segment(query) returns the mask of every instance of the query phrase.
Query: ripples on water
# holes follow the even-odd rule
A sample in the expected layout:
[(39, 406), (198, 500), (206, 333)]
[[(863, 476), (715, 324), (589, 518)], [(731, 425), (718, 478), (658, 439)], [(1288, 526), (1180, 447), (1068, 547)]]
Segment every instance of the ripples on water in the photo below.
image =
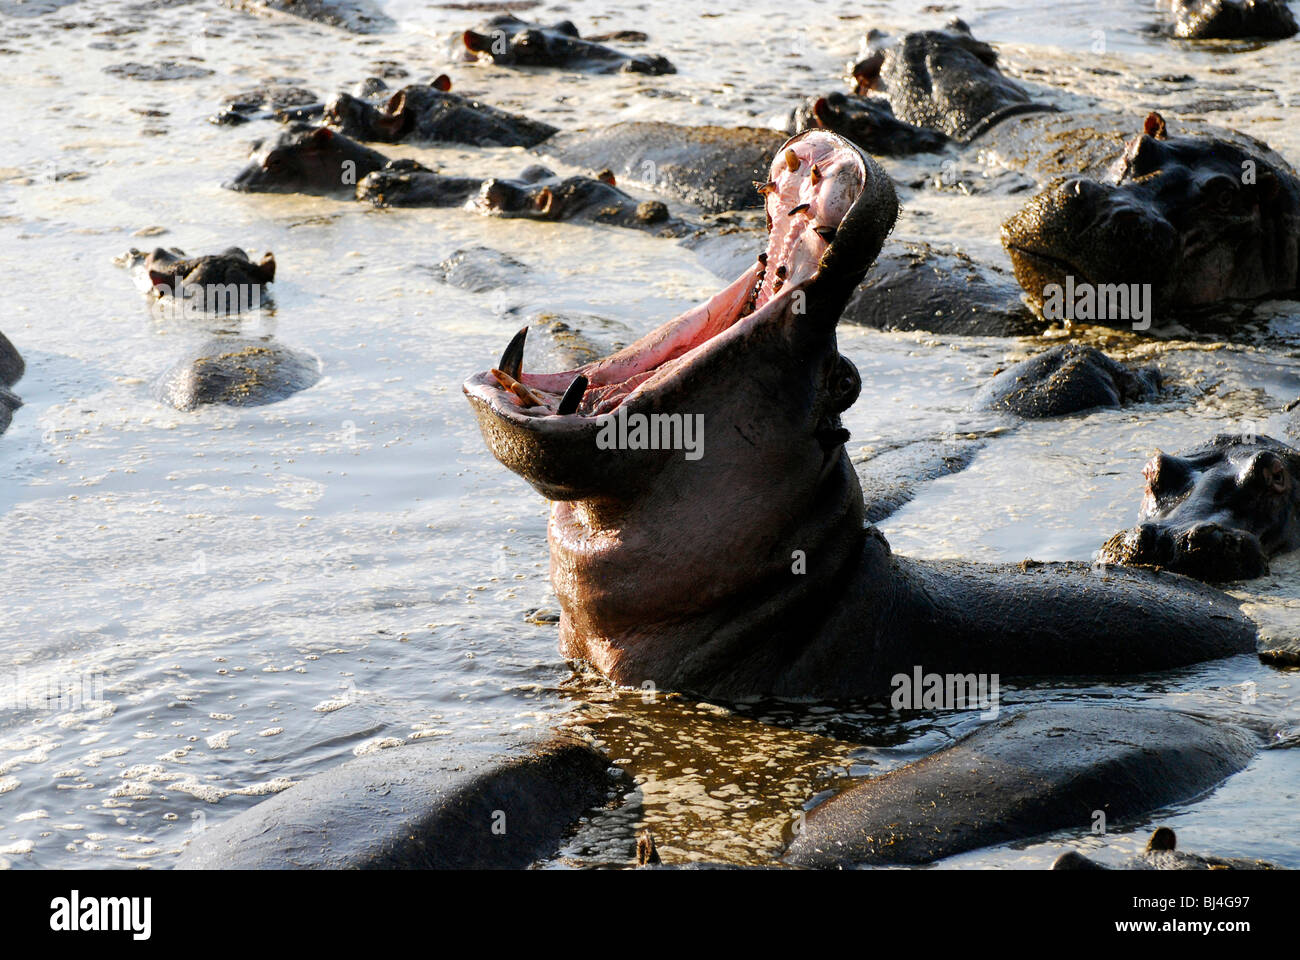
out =
[[(896, 718), (881, 710), (757, 704), (733, 711), (673, 697), (651, 704), (571, 676), (555, 652), (555, 627), (529, 615), (553, 607), (546, 571), (545, 504), (488, 456), (459, 391), (463, 376), (496, 356), (522, 319), (543, 312), (574, 317), (605, 346), (629, 340), (714, 291), (719, 281), (695, 255), (669, 241), (620, 230), (481, 219), (455, 210), (378, 211), (337, 200), (233, 194), (219, 189), (268, 122), (227, 130), (205, 122), (226, 96), (273, 77), (325, 94), (386, 69), (392, 83), (423, 81), (444, 70), (443, 39), (476, 16), (412, 0), (387, 2), (400, 32), (363, 38), (285, 18), (257, 19), (204, 0), (127, 2), (0, 2), (0, 63), (8, 80), (0, 178), (0, 259), (8, 293), (2, 329), (25, 354), (24, 406), (0, 442), (0, 670), (0, 866), (165, 866), (192, 833), (349, 756), (419, 738), (497, 744), (579, 713), (637, 783), (623, 809), (593, 814), (555, 863), (626, 863), (636, 828), (650, 824), (670, 857), (762, 862), (780, 849), (800, 804), (842, 780), (904, 764), (971, 728), (971, 716)], [(808, 5), (793, 19), (779, 3), (724, 0), (700, 14), (669, 4), (541, 5), (540, 20), (573, 16), (581, 29), (643, 28), (681, 72), (664, 78), (527, 75), (490, 67), (450, 67), (458, 89), (568, 128), (642, 117), (692, 123), (763, 123), (809, 93), (830, 89), (867, 28), (926, 28), (957, 12), (1001, 49), (1007, 71), (1057, 103), (1194, 113), (1257, 135), (1293, 160), (1300, 157), (1296, 44), (1189, 46), (1148, 36), (1148, 3), (951, 4), (943, 14), (918, 14), (910, 4)], [(1085, 559), (1136, 511), (1140, 465), (1155, 445), (1173, 450), (1250, 419), (1266, 421), (1300, 386), (1289, 340), (1285, 349), (1220, 351), (1204, 361), (1223, 384), (1201, 399), (1018, 426), (995, 439), (966, 472), (928, 485), (883, 527), (898, 552), (988, 560)], [(234, 244), (278, 256), (274, 308), (240, 326), (316, 355), (324, 373), (318, 386), (270, 407), (178, 413), (151, 400), (150, 381), (209, 330), (153, 318), (114, 256), (158, 244), (206, 253)], [(853, 450), (991, 426), (964, 409), (978, 381), (1027, 344), (843, 331), (841, 348), (863, 371), (864, 397), (847, 415)], [(1267, 751), (1207, 800), (1164, 815), (1191, 848), (1300, 865), (1300, 839), (1290, 830), (1299, 781), (1290, 750)], [(1293, 676), (1244, 657), (1116, 686), (1050, 686), (1006, 693), (1007, 702), (1089, 697), (1155, 701), (1233, 717), (1264, 731), (1298, 726)], [(1020, 199), (907, 191), (897, 238), (945, 238), (981, 259), (1003, 262), (996, 229)], [(526, 265), (509, 287), (476, 295), (438, 282), (434, 265), (471, 244), (493, 247)], [(456, 172), (514, 175), (529, 161), (520, 150), (384, 148)], [(1287, 560), (1248, 593), (1273, 631), (1296, 635), (1297, 564)], [(967, 854), (944, 866), (1046, 865), (1067, 843), (1096, 844), (1065, 834), (1049, 841)], [(105, 68), (169, 61), (212, 74), (164, 81), (129, 80)], [(934, 172), (925, 158), (886, 164), (902, 183)], [(1138, 848), (1141, 832), (1107, 838), (1107, 859)], [(1279, 330), (1295, 326), (1294, 304), (1281, 306)], [(1241, 704), (1244, 682), (1257, 683), (1257, 703)]]

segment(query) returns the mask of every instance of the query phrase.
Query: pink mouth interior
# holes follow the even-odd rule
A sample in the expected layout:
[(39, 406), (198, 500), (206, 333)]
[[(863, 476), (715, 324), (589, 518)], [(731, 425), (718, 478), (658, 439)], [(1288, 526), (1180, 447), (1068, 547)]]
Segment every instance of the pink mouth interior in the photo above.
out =
[(769, 234), (767, 249), (757, 262), (720, 293), (617, 353), (576, 370), (552, 374), (522, 374), (521, 381), (541, 403), (524, 408), (504, 389), (500, 400), (527, 415), (553, 416), (561, 397), (577, 375), (587, 376), (588, 386), (575, 413), (589, 417), (612, 412), (643, 385), (695, 359), (717, 336), (751, 315), (759, 312), (814, 275), (834, 232), (864, 188), (862, 165), (856, 153), (836, 137), (813, 131), (788, 146), (774, 159), (765, 191)]

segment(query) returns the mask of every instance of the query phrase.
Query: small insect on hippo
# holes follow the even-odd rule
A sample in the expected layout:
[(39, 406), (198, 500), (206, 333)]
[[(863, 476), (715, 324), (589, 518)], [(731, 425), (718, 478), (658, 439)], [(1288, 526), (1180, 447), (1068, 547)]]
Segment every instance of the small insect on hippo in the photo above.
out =
[(1207, 444), (1175, 456), (1157, 452), (1143, 468), (1146, 484), (1137, 527), (1113, 536), (1100, 551), (1101, 562), (1164, 568), (1205, 580), (1220, 582), (1260, 577), (1268, 571), (1268, 558), (1300, 548), (1300, 452), (1268, 436), (1219, 435)]

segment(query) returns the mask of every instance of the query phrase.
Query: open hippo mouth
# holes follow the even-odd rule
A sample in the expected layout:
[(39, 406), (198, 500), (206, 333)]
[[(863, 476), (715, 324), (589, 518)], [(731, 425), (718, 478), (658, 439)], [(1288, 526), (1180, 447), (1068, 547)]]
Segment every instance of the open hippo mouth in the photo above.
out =
[[(755, 264), (718, 294), (607, 358), (561, 373), (524, 373), (522, 367), (525, 329), (508, 346), (498, 367), (470, 377), (463, 386), (493, 455), (551, 500), (571, 500), (617, 492), (644, 481), (644, 473), (663, 464), (664, 450), (604, 450), (595, 438), (613, 412), (621, 416), (717, 409), (712, 393), (719, 385), (772, 376), (771, 365), (793, 364), (799, 326), (818, 327), (833, 348), (835, 322), (846, 297), (874, 259), (896, 216), (892, 183), (854, 144), (829, 131), (811, 130), (791, 138), (777, 151), (767, 183), (757, 185), (766, 202), (768, 245)], [(772, 358), (772, 364), (755, 363), (755, 351)], [(768, 393), (789, 386), (767, 384)]]

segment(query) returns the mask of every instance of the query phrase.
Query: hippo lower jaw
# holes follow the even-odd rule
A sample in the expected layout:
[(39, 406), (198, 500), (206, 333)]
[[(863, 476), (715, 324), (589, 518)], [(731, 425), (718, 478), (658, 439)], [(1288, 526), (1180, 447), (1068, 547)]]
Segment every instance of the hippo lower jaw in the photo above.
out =
[(1211, 582), (1219, 583), (1256, 578), (1268, 574), (1267, 557), (1259, 539), (1247, 531), (1227, 529), (1213, 523), (1203, 523), (1175, 533), (1159, 530), (1150, 523), (1116, 534), (1102, 547), (1099, 562), (1163, 569)]

